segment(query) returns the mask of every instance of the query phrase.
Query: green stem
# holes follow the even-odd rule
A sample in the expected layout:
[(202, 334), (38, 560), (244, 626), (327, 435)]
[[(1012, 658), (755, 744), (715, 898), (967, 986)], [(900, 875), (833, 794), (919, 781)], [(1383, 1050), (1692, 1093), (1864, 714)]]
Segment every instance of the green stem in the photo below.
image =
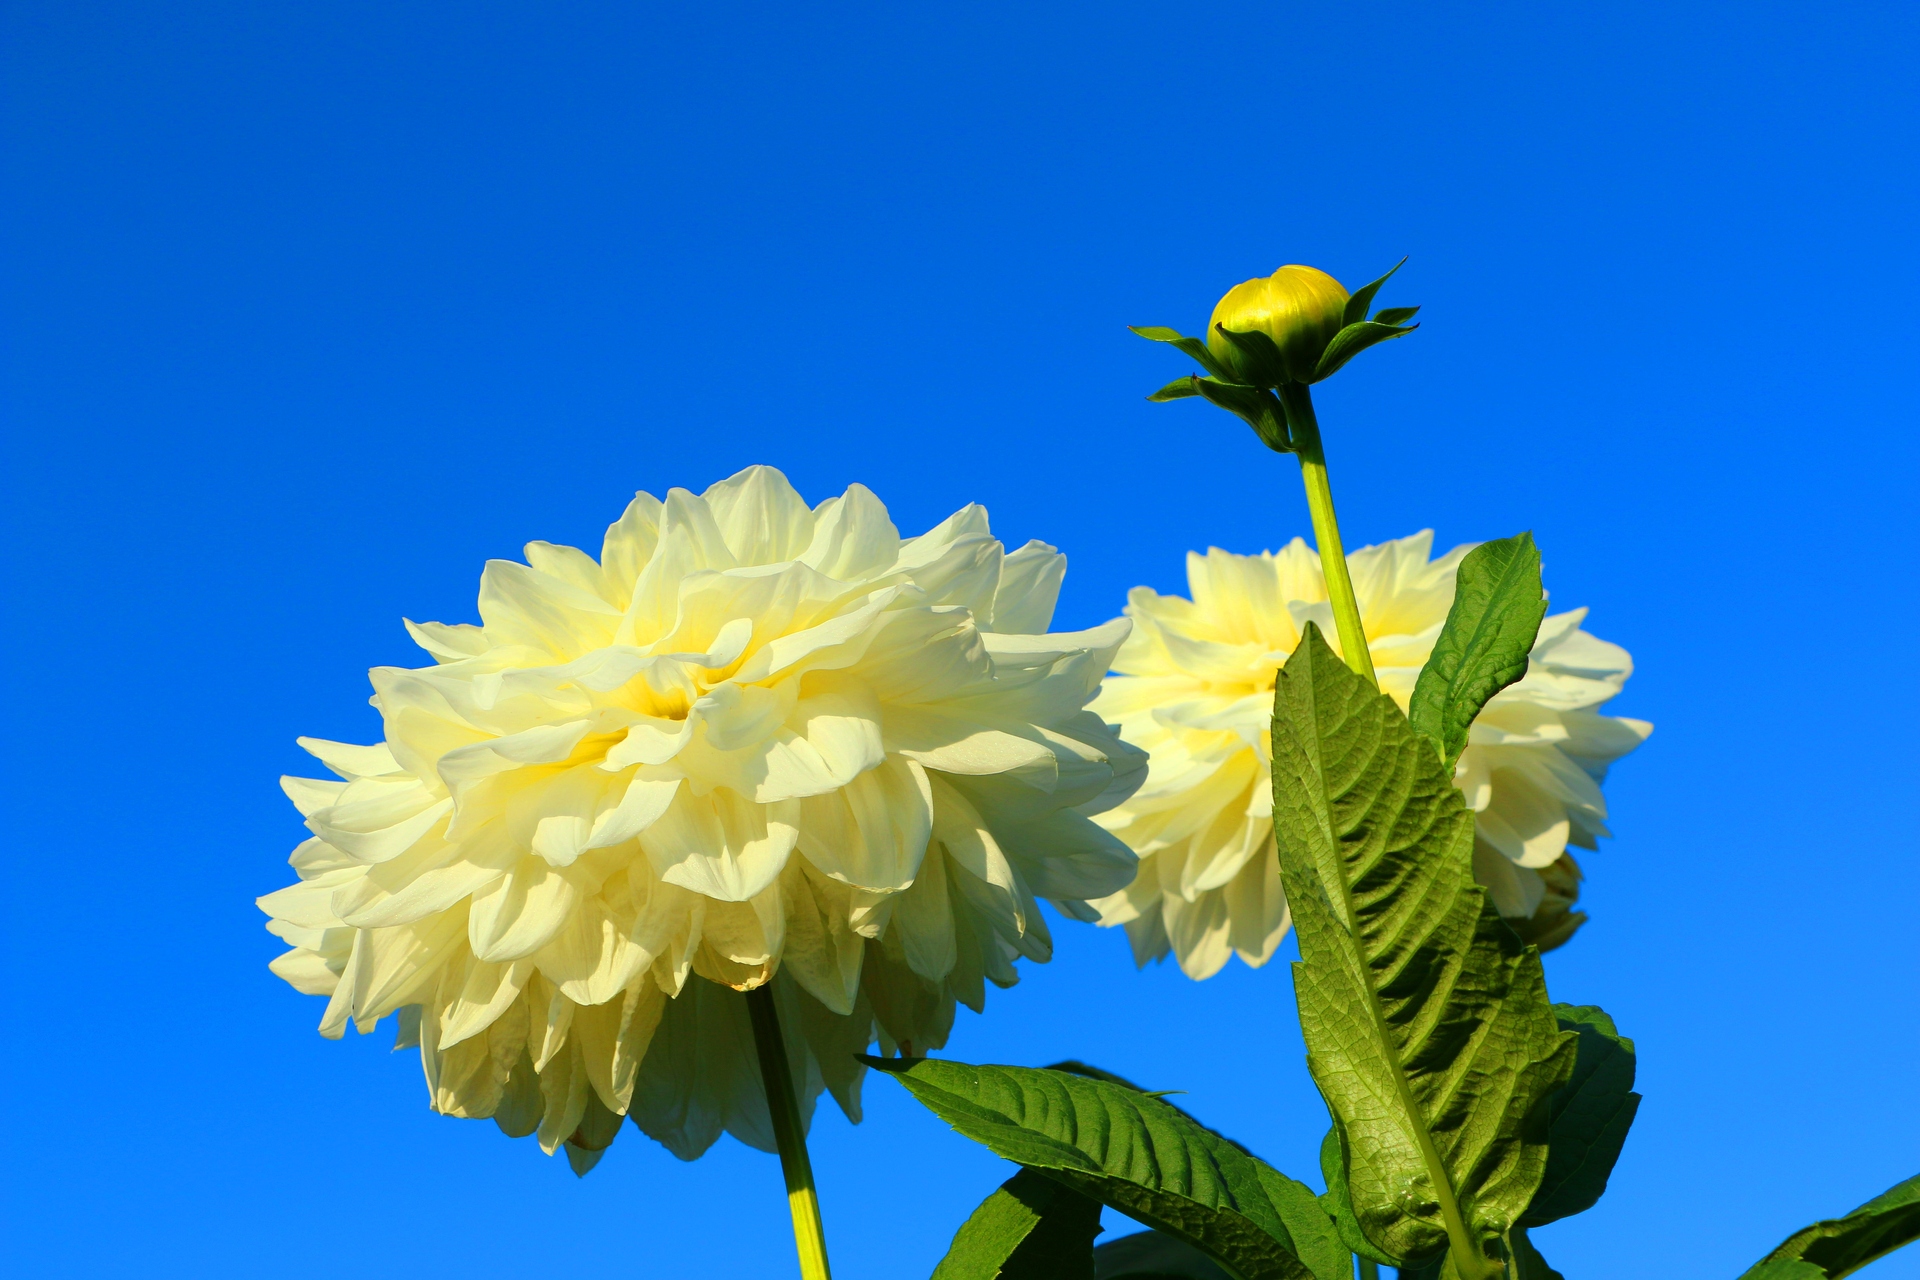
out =
[(823, 1228), (798, 1104), (770, 980), (746, 994), (763, 1083), (786, 1184), (802, 1280), (830, 1280)]
[(1300, 462), (1317, 545), (1344, 661), (1352, 670), (1378, 686), (1348, 569), (1333, 504), (1319, 429), (1307, 384), (1287, 382), (1278, 391), (1286, 410), (1289, 432)]
[(1363, 1256), (1355, 1255), (1358, 1263), (1358, 1280), (1378, 1280), (1379, 1274), (1378, 1264), (1370, 1259)]

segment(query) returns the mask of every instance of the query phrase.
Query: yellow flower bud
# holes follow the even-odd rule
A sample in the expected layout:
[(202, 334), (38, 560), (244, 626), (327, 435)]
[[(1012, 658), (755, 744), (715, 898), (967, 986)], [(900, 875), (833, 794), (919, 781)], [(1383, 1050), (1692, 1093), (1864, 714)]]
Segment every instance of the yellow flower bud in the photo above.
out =
[[(1204, 340), (1211, 355), (1245, 384), (1260, 386), (1312, 381), (1316, 365), (1331, 340), (1342, 329), (1349, 292), (1329, 274), (1304, 265), (1284, 265), (1269, 277), (1249, 280), (1233, 288), (1215, 305)], [(1231, 341), (1221, 329), (1239, 333), (1259, 333), (1270, 339), (1278, 354), (1278, 361)]]

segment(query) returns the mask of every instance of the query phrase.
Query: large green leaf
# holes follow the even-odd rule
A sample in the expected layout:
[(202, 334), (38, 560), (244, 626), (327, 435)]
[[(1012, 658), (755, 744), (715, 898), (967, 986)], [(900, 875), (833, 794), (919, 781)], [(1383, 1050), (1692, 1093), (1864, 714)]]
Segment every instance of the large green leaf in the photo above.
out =
[(1474, 548), (1459, 564), (1454, 602), (1411, 697), (1409, 717), (1415, 728), (1437, 744), (1449, 775), (1467, 743), (1472, 722), (1494, 694), (1523, 677), (1547, 605), (1541, 586), (1539, 557), (1529, 532), (1486, 543)]
[(1541, 1186), (1520, 1223), (1534, 1228), (1585, 1210), (1593, 1205), (1604, 1191), (1642, 1097), (1634, 1091), (1635, 1057), (1633, 1041), (1619, 1035), (1610, 1017), (1594, 1006), (1555, 1005), (1559, 1027), (1578, 1036), (1577, 1057), (1571, 1077), (1549, 1100), (1549, 1156)]
[(1023, 1168), (985, 1200), (960, 1228), (931, 1280), (1094, 1280), (1093, 1238), (1100, 1232), (1101, 1205), (1056, 1180)]
[(1841, 1218), (1822, 1221), (1796, 1232), (1740, 1278), (1749, 1280), (1837, 1280), (1920, 1237), (1920, 1174), (1900, 1183)]
[(966, 1064), (945, 1060), (866, 1057), (867, 1064), (898, 1079), (918, 1099), (960, 1132), (1000, 1155), (1058, 1179), (1071, 1188), (1202, 1249), (1242, 1280), (1341, 1280), (1350, 1274), (1350, 1258), (1311, 1190), (1230, 1144), (1159, 1100), (1119, 1084), (1057, 1070)]
[(1231, 1280), (1227, 1272), (1200, 1251), (1174, 1236), (1151, 1230), (1123, 1236), (1099, 1245), (1094, 1251), (1095, 1280)]
[(1336, 1119), (1323, 1140), (1320, 1155), (1322, 1173), (1328, 1189), (1320, 1198), (1323, 1206), (1333, 1219), (1344, 1244), (1356, 1255), (1377, 1263), (1390, 1264), (1395, 1260), (1381, 1252), (1365, 1237), (1354, 1216), (1346, 1180), (1346, 1171), (1349, 1160), (1341, 1127)]
[(1283, 881), (1301, 951), (1293, 970), (1310, 1069), (1345, 1136), (1347, 1190), (1355, 1220), (1370, 1242), (1398, 1265), (1419, 1264), (1448, 1249), (1463, 1280), (1499, 1273), (1500, 1240), (1525, 1211), (1541, 1182), (1548, 1154), (1548, 1099), (1572, 1071), (1576, 1037), (1558, 1030), (1537, 954), (1504, 925), (1471, 875), (1473, 818), (1430, 744), (1372, 684), (1349, 670), (1311, 624), (1277, 680), (1273, 726), (1274, 821)]

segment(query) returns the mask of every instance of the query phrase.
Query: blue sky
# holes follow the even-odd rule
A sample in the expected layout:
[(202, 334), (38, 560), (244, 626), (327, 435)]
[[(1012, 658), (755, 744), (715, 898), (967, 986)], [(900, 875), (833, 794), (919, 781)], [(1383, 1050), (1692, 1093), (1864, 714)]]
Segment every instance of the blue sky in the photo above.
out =
[[(589, 1179), (484, 1125), (430, 1115), (416, 1063), (378, 1038), (322, 1041), (318, 1005), (275, 980), (253, 896), (281, 885), (300, 826), (274, 778), (310, 767), (294, 736), (375, 739), (365, 669), (422, 662), (399, 618), (470, 621), (480, 565), (535, 538), (593, 546), (634, 489), (700, 488), (754, 461), (780, 465), (812, 501), (866, 482), (911, 532), (980, 500), (1010, 545), (1041, 536), (1070, 555), (1061, 625), (1109, 618), (1134, 583), (1179, 590), (1189, 547), (1258, 551), (1308, 531), (1296, 470), (1222, 413), (1140, 398), (1185, 367), (1124, 325), (1198, 327), (1227, 285), (1298, 260), (1357, 284), (1410, 254), (1383, 302), (1424, 305), (1416, 336), (1362, 356), (1318, 397), (1349, 545), (1435, 528), (1441, 545), (1534, 529), (1553, 595), (1639, 663), (1617, 710), (1658, 726), (1608, 784), (1617, 838), (1587, 860), (1590, 927), (1546, 963), (1556, 998), (1604, 1005), (1639, 1043), (1644, 1107), (1606, 1201), (1537, 1240), (1566, 1275), (1733, 1275), (1795, 1226), (1848, 1208), (1920, 1168), (1920, 991), (1915, 982), (1915, 443), (1916, 11), (1896, 4), (1332, 5), (764, 6), (16, 3), (3, 9), (7, 604), (13, 647), (3, 931), (16, 1002), (5, 1063), (9, 1262), (23, 1276), (509, 1275), (613, 1266), (638, 1277), (786, 1273), (792, 1264), (776, 1161), (728, 1140), (687, 1166), (630, 1129)], [(1170, 966), (1135, 973), (1121, 935), (1062, 924), (1058, 959), (959, 1024), (950, 1056), (1027, 1064), (1081, 1056), (1159, 1089), (1309, 1180), (1326, 1117), (1307, 1080), (1284, 965), (1191, 984)], [(1006, 1168), (875, 1079), (862, 1126), (823, 1112), (814, 1145), (838, 1276), (922, 1276)], [(1920, 1278), (1920, 1249), (1871, 1274)]]

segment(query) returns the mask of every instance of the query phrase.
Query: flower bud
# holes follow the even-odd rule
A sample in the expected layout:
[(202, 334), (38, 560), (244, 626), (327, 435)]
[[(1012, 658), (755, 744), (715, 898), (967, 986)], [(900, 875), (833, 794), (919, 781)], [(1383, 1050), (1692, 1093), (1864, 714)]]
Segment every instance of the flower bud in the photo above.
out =
[[(1349, 293), (1337, 280), (1322, 271), (1303, 265), (1284, 265), (1269, 277), (1250, 280), (1232, 288), (1217, 304), (1210, 319), (1205, 340), (1209, 353), (1243, 383), (1270, 388), (1285, 382), (1311, 382), (1324, 349), (1343, 326)], [(1275, 349), (1269, 354), (1259, 340), (1235, 343), (1222, 329), (1235, 333), (1264, 335)]]

